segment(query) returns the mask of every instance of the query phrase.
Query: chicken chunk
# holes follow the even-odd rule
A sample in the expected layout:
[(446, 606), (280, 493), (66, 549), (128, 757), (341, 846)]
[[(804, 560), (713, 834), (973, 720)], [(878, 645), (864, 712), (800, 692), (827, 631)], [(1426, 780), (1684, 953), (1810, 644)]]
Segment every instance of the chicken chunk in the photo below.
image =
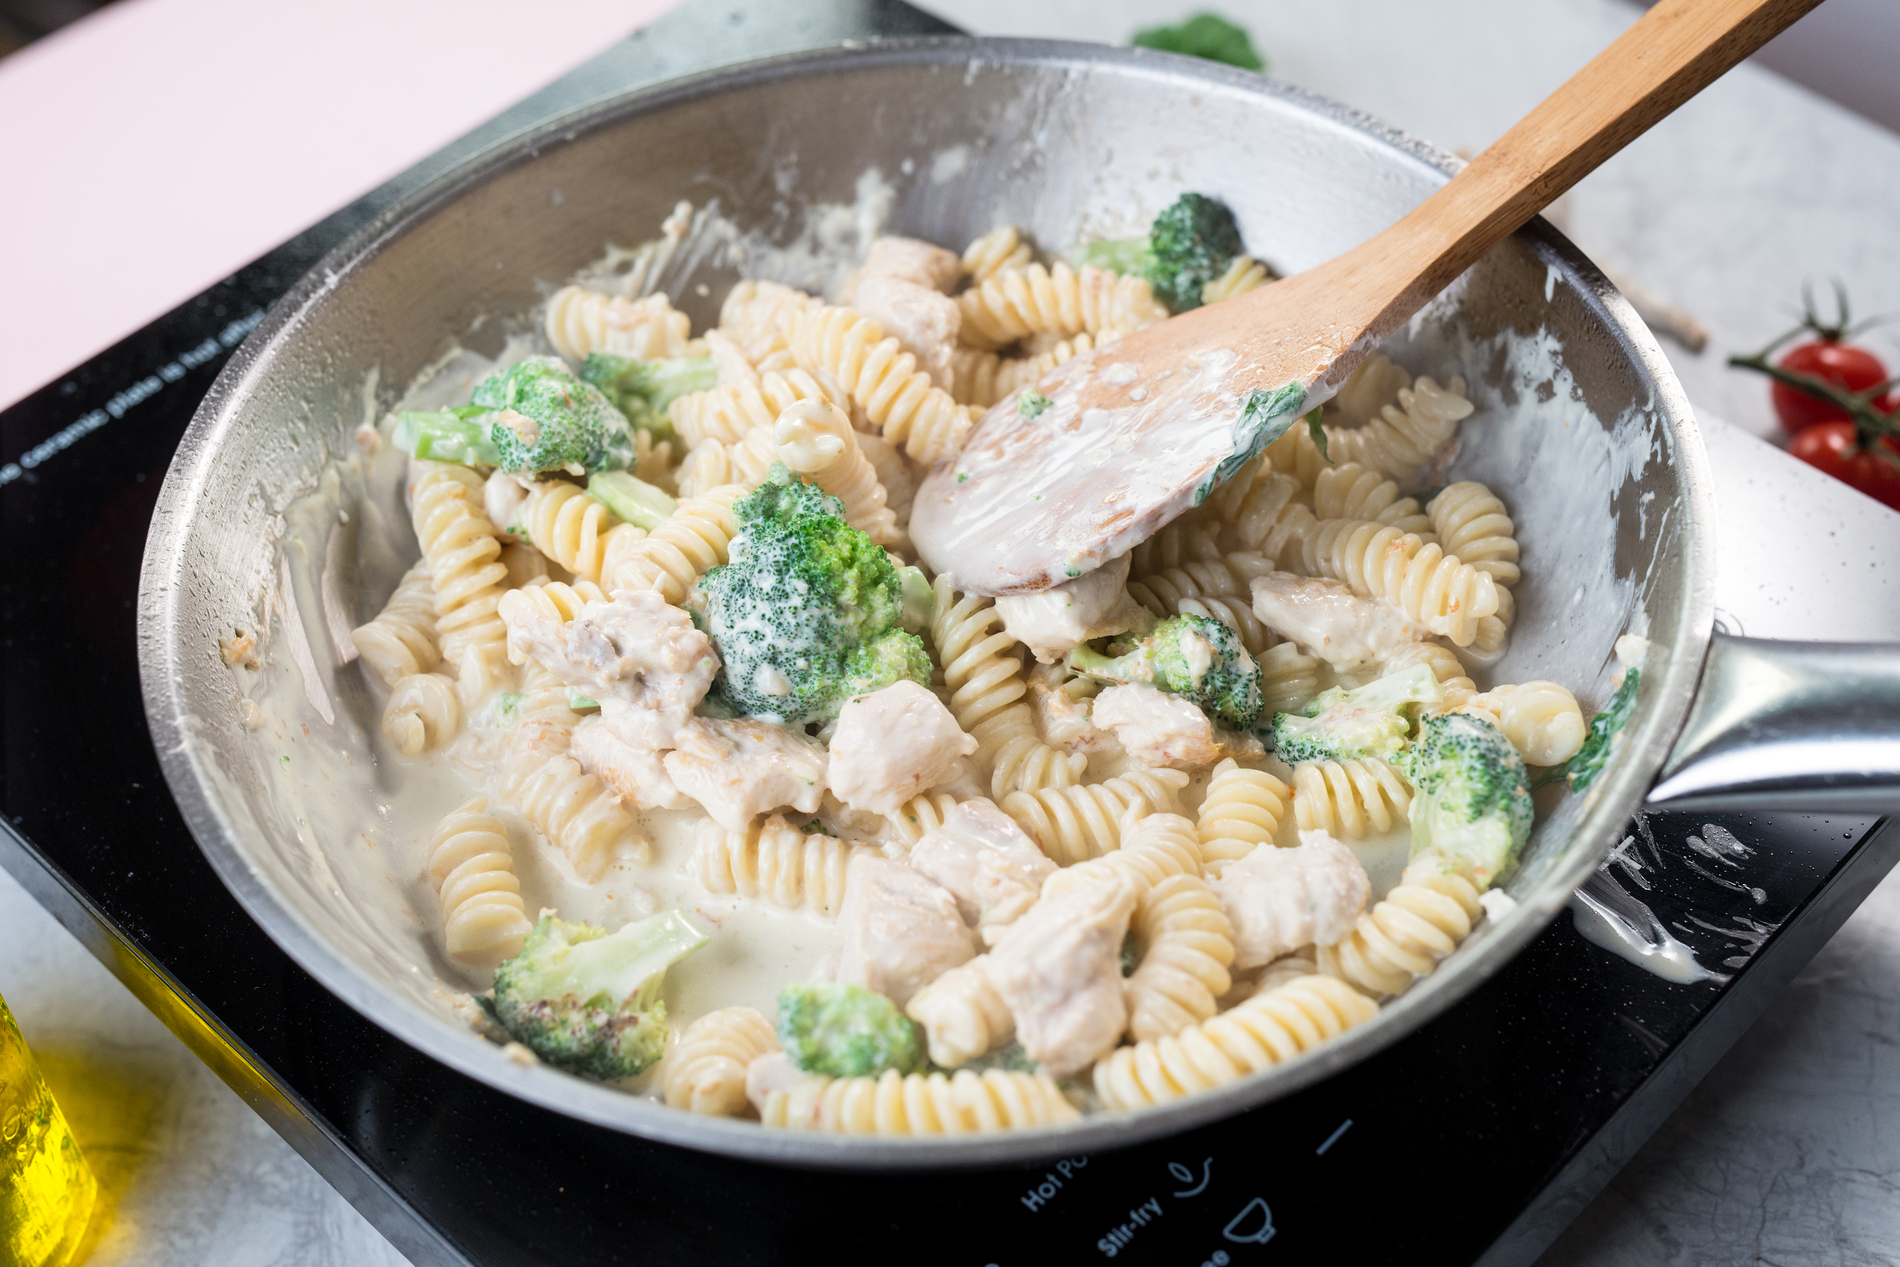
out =
[(665, 771), (680, 791), (699, 803), (716, 822), (732, 831), (744, 830), (756, 815), (786, 806), (807, 814), (819, 809), (826, 786), (826, 753), (821, 745), (802, 734), (756, 719), (725, 720), (695, 717), (677, 731), (677, 747), (664, 758)]
[(916, 794), (958, 775), (962, 758), (976, 752), (977, 741), (963, 732), (947, 707), (929, 690), (912, 681), (901, 681), (843, 705), (830, 744), (829, 785), (834, 794), (852, 808), (890, 816)]
[(995, 605), (1009, 635), (1026, 644), (1041, 663), (1056, 661), (1085, 641), (1145, 626), (1153, 618), (1127, 594), (1125, 583), (1131, 566), (1131, 556), (1125, 554), (1076, 579), (1033, 594), (998, 598)]
[(655, 751), (674, 747), (675, 737), (709, 689), (720, 663), (707, 636), (693, 627), (688, 615), (651, 591), (620, 591), (609, 602), (589, 601), (573, 621), (564, 622), (541, 611), (524, 590), (504, 593), (499, 610), (507, 626), (510, 653), (532, 656), (564, 682), (599, 702), (607, 725), (628, 744)]
[(1009, 925), (1036, 904), (1044, 881), (1058, 869), (1012, 819), (987, 800), (978, 799), (960, 803), (945, 816), (943, 825), (926, 833), (912, 848), (907, 859), (914, 869), (945, 887), (956, 897), (963, 920), (976, 927), (986, 943), (994, 945)]
[(1329, 945), (1348, 935), (1370, 899), (1370, 881), (1352, 850), (1323, 830), (1305, 830), (1298, 847), (1282, 849), (1267, 844), (1224, 866), (1209, 881), (1235, 931), (1235, 971), (1260, 967), (1307, 944)]
[(1139, 895), (1134, 884), (1117, 872), (1088, 878), (1040, 902), (1013, 924), (988, 956), (989, 976), (1015, 1020), (1018, 1038), (1028, 1055), (1058, 1077), (1080, 1071), (1116, 1045), (1128, 1021), (1120, 965), (1121, 948)]
[(498, 470), (491, 474), (484, 484), (483, 493), (484, 511), (493, 526), (499, 530), (499, 537), (505, 543), (513, 543), (525, 539), (510, 531), (515, 515), (529, 496), (530, 484), (517, 476)]
[(952, 384), (952, 354), (958, 343), (961, 315), (954, 300), (936, 290), (905, 279), (881, 275), (861, 277), (852, 307), (881, 326), (887, 336), (896, 336), (903, 348), (916, 358), (918, 368), (927, 373), (938, 387), (949, 390)]
[(1046, 743), (1071, 752), (1115, 752), (1119, 747), (1112, 733), (1097, 726), (1092, 719), (1094, 696), (1101, 688), (1101, 683), (1074, 676), (1060, 665), (1038, 664), (1031, 667), (1027, 676), (1030, 703), (1035, 715), (1038, 732)]
[(837, 921), (838, 936), (819, 968), (819, 977), (884, 993), (901, 1008), (930, 981), (974, 957), (975, 946), (960, 914), (956, 898), (946, 888), (903, 863), (866, 852), (853, 857), (847, 870), (846, 886)]
[(961, 260), (955, 253), (931, 243), (905, 237), (885, 236), (873, 242), (864, 265), (848, 278), (842, 293), (842, 302), (856, 306), (859, 288), (868, 278), (877, 277), (900, 279), (947, 295), (958, 283), (961, 276)]
[(573, 729), (570, 752), (585, 770), (596, 775), (624, 800), (638, 807), (672, 809), (689, 807), (693, 802), (679, 791), (664, 767), (664, 754), (630, 744), (618, 736), (600, 715), (583, 718)]
[(1263, 756), (1265, 750), (1257, 739), (1218, 728), (1194, 702), (1145, 684), (1133, 683), (1110, 687), (1095, 698), (1091, 714), (1093, 725), (1112, 732), (1126, 754), (1150, 766), (1205, 767), (1229, 757)]
[(1337, 667), (1360, 665), (1385, 658), (1411, 643), (1431, 637), (1431, 631), (1389, 602), (1355, 595), (1345, 581), (1301, 576), (1275, 571), (1252, 581), (1253, 609), (1257, 617), (1271, 629)]

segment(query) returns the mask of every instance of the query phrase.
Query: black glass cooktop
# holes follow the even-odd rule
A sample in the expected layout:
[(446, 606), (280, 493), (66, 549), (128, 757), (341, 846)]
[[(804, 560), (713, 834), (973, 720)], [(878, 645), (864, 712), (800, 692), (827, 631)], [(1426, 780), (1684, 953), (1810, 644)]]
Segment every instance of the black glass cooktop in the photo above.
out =
[(318, 225), (0, 415), (0, 502), (9, 548), (0, 553), (0, 860), (416, 1264), (924, 1262), (967, 1264), (1297, 1262), (1526, 1263), (1534, 1259), (1876, 884), (1900, 854), (1900, 834), (1867, 817), (1653, 815), (1637, 823), (1600, 880), (1625, 887), (1722, 979), (1673, 985), (1583, 940), (1564, 916), (1508, 967), (1439, 1020), (1363, 1065), (1281, 1102), (1162, 1142), (1039, 1165), (933, 1175), (808, 1173), (692, 1153), (583, 1125), (510, 1099), (409, 1049), (322, 990), (245, 917), (199, 854), (159, 774), (140, 703), (133, 613), (140, 557), (159, 485), (192, 411), (235, 346), (298, 275), (360, 222), (464, 153), (590, 97), (711, 64), (839, 40), (949, 29), (900, 3), (698, 3), (662, 20), (374, 194)]

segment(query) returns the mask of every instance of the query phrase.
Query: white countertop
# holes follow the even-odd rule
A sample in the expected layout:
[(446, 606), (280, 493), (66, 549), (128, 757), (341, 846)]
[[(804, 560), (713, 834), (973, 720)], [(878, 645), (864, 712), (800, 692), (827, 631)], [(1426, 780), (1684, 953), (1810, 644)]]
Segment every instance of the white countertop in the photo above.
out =
[[(44, 201), (0, 200), (0, 241), (35, 241), (34, 259), (0, 271), (0, 405), (15, 399), (508, 103), (667, 6), (664, 1), (546, 0), (532, 9), (510, 0), (284, 7), (289, 19), (226, 0), (126, 0), (0, 66), (0, 118), (34, 116), (45, 128), (0, 130), (0, 160), (25, 188), (64, 192)], [(1543, 1264), (1893, 1264), (1900, 1219), (1900, 875), (1888, 879), (1543, 1260)], [(1900, 310), (1900, 139), (1755, 67), (1741, 68), (1586, 180), (1556, 209), (1559, 222), (1600, 265), (1697, 317), (1712, 336), (1700, 358), (1665, 344), (1694, 402), (1756, 434), (1772, 434), (1764, 384), (1721, 363), (1781, 332), (1804, 279), (1846, 278), (1861, 313)], [(116, 1203), (92, 1265), (400, 1264), (401, 1257), (12, 881), (0, 872), (0, 983)], [(1616, 0), (1222, 0), (1219, 8), (1247, 23), (1277, 76), (1363, 108), (1444, 147), (1476, 151), (1615, 36), (1636, 13)], [(975, 32), (1122, 41), (1135, 27), (1190, 7), (1145, 0), (930, 0), (925, 6)], [(195, 135), (209, 116), (243, 134), (222, 153), (244, 153), (248, 95), (270, 101), (267, 132), (316, 161), (237, 174), (162, 143)], [(101, 92), (100, 64), (141, 62), (137, 119), (84, 113)], [(1830, 484), (1801, 530), (1826, 533), (1828, 504), (1873, 507), (1850, 490)], [(122, 213), (127, 185), (177, 233), (168, 238)], [(204, 87), (199, 67), (271, 67), (237, 86)], [(1867, 339), (1891, 364), (1900, 360), (1893, 327)], [(194, 200), (220, 216), (187, 231)]]

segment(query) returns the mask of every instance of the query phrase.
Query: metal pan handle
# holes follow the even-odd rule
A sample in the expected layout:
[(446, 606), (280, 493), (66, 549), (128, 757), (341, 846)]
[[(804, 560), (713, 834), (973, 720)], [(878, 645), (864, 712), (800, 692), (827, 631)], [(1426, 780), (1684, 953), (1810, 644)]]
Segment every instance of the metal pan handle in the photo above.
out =
[(1647, 800), (1647, 809), (1696, 810), (1768, 810), (1900, 813), (1900, 644), (1851, 644), (1772, 641), (1715, 635), (1688, 721)]

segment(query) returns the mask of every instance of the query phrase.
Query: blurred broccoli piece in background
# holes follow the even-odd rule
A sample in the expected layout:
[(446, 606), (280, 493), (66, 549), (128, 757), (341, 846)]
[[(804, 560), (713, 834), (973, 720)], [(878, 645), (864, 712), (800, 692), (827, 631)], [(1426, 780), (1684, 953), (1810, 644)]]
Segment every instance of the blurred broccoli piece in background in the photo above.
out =
[(483, 417), (501, 471), (528, 475), (559, 469), (577, 475), (606, 470), (625, 470), (634, 463), (634, 446), (628, 421), (596, 387), (579, 378), (557, 356), (529, 357), (484, 379), (473, 391), (470, 404), (492, 411)]
[(836, 1077), (874, 1076), (892, 1068), (905, 1075), (923, 1067), (923, 1048), (915, 1024), (886, 996), (856, 985), (821, 982), (790, 984), (779, 993), (777, 1031), (782, 1047), (801, 1070)]
[(1250, 71), (1264, 72), (1267, 65), (1254, 48), (1245, 29), (1213, 13), (1202, 12), (1175, 26), (1161, 25), (1139, 30), (1130, 41), (1135, 46), (1199, 57)]
[(1242, 253), (1243, 245), (1234, 214), (1223, 202), (1200, 193), (1186, 192), (1156, 217), (1146, 238), (1109, 240), (1092, 243), (1080, 252), (1079, 262), (1123, 274), (1144, 276), (1172, 312), (1179, 313), (1202, 305), (1202, 287), (1223, 275), (1234, 257)]
[(678, 397), (710, 389), (717, 385), (717, 372), (710, 357), (683, 357), (640, 360), (607, 353), (590, 353), (581, 368), (581, 378), (599, 388), (637, 429), (650, 431), (656, 440), (675, 438), (674, 428), (666, 415), (667, 406)]
[(520, 953), (496, 967), (492, 1001), (480, 1000), (493, 1017), (543, 1061), (567, 1071), (600, 1080), (638, 1075), (664, 1053), (667, 1034), (664, 1005), (657, 998), (667, 966), (710, 941), (681, 911), (667, 911), (627, 925), (613, 932), (543, 913)]

